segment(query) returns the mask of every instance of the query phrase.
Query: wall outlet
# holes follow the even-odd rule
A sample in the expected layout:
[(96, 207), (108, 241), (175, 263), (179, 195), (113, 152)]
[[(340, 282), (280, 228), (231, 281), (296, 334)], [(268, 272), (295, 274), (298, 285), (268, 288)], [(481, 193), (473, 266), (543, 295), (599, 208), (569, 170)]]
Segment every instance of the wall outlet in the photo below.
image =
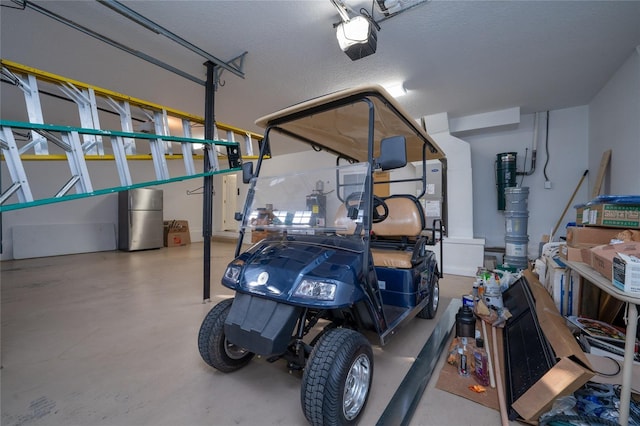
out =
[(552, 188), (552, 184), (551, 181), (545, 181), (544, 186), (545, 189), (550, 189)]

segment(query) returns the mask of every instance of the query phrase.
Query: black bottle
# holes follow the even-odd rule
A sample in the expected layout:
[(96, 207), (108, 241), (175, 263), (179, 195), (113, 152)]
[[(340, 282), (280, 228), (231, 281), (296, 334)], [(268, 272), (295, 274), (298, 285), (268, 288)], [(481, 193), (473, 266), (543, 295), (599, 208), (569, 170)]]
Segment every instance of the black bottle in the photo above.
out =
[(472, 310), (469, 306), (462, 306), (456, 315), (456, 337), (466, 337), (475, 338), (475, 326), (476, 320), (474, 314)]

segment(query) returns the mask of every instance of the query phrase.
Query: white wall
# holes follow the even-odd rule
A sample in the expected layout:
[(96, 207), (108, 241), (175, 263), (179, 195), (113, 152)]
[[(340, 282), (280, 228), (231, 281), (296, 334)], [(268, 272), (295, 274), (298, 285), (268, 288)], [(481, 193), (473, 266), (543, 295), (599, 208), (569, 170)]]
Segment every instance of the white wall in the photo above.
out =
[(594, 186), (600, 164), (602, 153), (608, 149), (612, 150), (611, 162), (609, 166), (609, 171), (605, 176), (602, 193), (609, 194), (640, 194), (640, 47), (638, 47), (589, 104), (589, 169), (593, 171), (589, 177), (589, 194)]
[[(68, 224), (95, 224), (112, 223), (117, 231), (117, 212), (118, 198), (116, 194), (105, 195), (5, 212), (2, 213), (2, 238), (3, 248), (0, 260), (13, 259), (13, 243), (12, 228), (17, 225)], [(187, 195), (187, 191), (197, 190), (203, 183), (202, 177), (158, 186), (163, 191), (164, 205), (163, 215), (166, 220), (173, 219), (188, 220), (192, 241), (202, 241), (202, 194)], [(66, 161), (55, 162), (25, 162), (31, 182), (39, 182), (34, 187), (38, 194), (50, 196), (56, 192), (70, 176)], [(90, 172), (95, 188), (105, 188), (111, 186), (118, 186), (114, 163), (103, 161), (94, 161), (89, 164)], [(154, 180), (153, 161), (135, 161), (129, 167), (136, 175), (136, 181)], [(220, 176), (214, 176), (214, 182), (216, 193), (214, 197), (214, 224), (219, 215), (216, 205), (222, 197)], [(181, 176), (184, 172), (181, 160), (168, 161), (170, 176)], [(1, 168), (3, 182), (10, 181), (6, 167)], [(72, 234), (67, 236), (71, 240), (76, 237)], [(196, 170), (203, 169), (197, 165)], [(36, 239), (33, 244), (39, 244)]]
[[(562, 213), (585, 170), (589, 170), (588, 177), (582, 184), (555, 234), (555, 240), (564, 234), (565, 223), (575, 221), (575, 204), (589, 202), (600, 164), (602, 153), (609, 149), (613, 150), (611, 160), (601, 193), (612, 194), (640, 194), (640, 53), (638, 47), (588, 105), (551, 111), (549, 122), (549, 157), (545, 151), (545, 124), (544, 113), (540, 114), (536, 171), (530, 176), (525, 176), (522, 185), (529, 187), (529, 257), (534, 258), (538, 252), (538, 243), (543, 234), (549, 234), (559, 220)], [(494, 166), (497, 153), (514, 151), (518, 153), (518, 171), (524, 170), (525, 149), (528, 148), (526, 170), (530, 169), (534, 114), (522, 115), (520, 124), (501, 129), (455, 134), (470, 143), (473, 175), (474, 237), (486, 238), (486, 247), (504, 247), (504, 214), (497, 210), (497, 196)], [(552, 183), (552, 189), (544, 189), (544, 167), (548, 157), (546, 170), (548, 178)], [(518, 185), (523, 177), (518, 176)]]
[(473, 206), (468, 203), (472, 196), (473, 185), (472, 180), (472, 168), (469, 143), (453, 136), (449, 132), (449, 120), (447, 112), (424, 117), (426, 129), (447, 156), (447, 189), (448, 217), (445, 224), (448, 236), (458, 238), (474, 238), (473, 219)]
[[(539, 126), (536, 170), (531, 176), (518, 176), (517, 183), (529, 187), (528, 207), (529, 211), (528, 233), (529, 237), (529, 258), (537, 257), (539, 243), (543, 234), (549, 234), (557, 222), (587, 166), (587, 134), (588, 108), (583, 106), (550, 112), (549, 127), (549, 156), (545, 151), (545, 121), (541, 113)], [(530, 171), (530, 165), (534, 128), (534, 114), (527, 114), (522, 116), (519, 124), (505, 127), (457, 135), (469, 143), (471, 150), (473, 181), (474, 237), (485, 238), (487, 247), (504, 247), (505, 226), (504, 215), (502, 211), (497, 210), (497, 196), (495, 173), (495, 162), (497, 154), (505, 152), (517, 152), (518, 156), (517, 167), (518, 171), (525, 171), (525, 149), (528, 149), (526, 171)], [(563, 231), (566, 222), (575, 220), (575, 210), (570, 206), (556, 235), (564, 235)], [(575, 202), (585, 202), (587, 194), (586, 183), (583, 183), (575, 198)], [(548, 163), (546, 169), (547, 175), (552, 184), (552, 189), (544, 189), (544, 166), (548, 158)]]
[(441, 269), (445, 273), (467, 276), (475, 276), (478, 267), (482, 267), (484, 263), (484, 246), (486, 242), (484, 238), (474, 238), (473, 209), (473, 187), (470, 143), (451, 135), (449, 117), (447, 113), (441, 113), (424, 117), (425, 127), (434, 140), (447, 156), (446, 188), (447, 200), (447, 216), (444, 221), (447, 237), (441, 241), (444, 259), (438, 259)]

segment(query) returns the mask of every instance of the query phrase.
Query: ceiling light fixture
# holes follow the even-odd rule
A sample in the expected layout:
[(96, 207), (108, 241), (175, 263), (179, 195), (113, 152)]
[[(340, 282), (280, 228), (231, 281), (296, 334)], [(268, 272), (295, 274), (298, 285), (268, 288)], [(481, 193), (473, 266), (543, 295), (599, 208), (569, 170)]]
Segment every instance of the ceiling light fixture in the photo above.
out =
[(371, 17), (364, 13), (351, 18), (348, 12), (349, 10), (342, 0), (330, 0), (339, 13), (342, 20), (336, 27), (336, 36), (340, 49), (346, 53), (349, 58), (354, 61), (370, 55), (376, 52), (377, 44), (377, 32), (380, 28)]
[(340, 48), (354, 61), (370, 55), (376, 52), (377, 44), (377, 36), (375, 27), (372, 26), (368, 19), (363, 16), (356, 16), (348, 21), (340, 23), (337, 28), (336, 35)]
[(403, 82), (398, 82), (400, 83), (396, 83), (385, 85), (383, 85), (383, 87), (392, 97), (396, 98), (407, 94), (407, 91), (405, 87)]

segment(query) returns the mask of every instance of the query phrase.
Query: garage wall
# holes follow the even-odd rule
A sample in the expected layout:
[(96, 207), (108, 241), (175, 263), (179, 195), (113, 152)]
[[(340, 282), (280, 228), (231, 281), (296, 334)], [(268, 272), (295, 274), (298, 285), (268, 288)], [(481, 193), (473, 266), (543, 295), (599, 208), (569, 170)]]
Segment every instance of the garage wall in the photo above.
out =
[(600, 164), (602, 153), (608, 149), (612, 150), (611, 162), (604, 183), (602, 193), (615, 194), (640, 194), (640, 50), (640, 45), (600, 91), (589, 105), (589, 168), (594, 172), (589, 175), (589, 194), (594, 186)]
[[(546, 113), (540, 113), (536, 165), (535, 171), (529, 176), (517, 176), (518, 185), (529, 187), (528, 207), (529, 211), (528, 233), (529, 237), (529, 257), (536, 257), (541, 239), (543, 234), (550, 234), (587, 166), (588, 110), (586, 106), (550, 111), (549, 130), (548, 157), (545, 148)], [(519, 124), (471, 133), (455, 135), (470, 143), (473, 173), (474, 237), (485, 238), (487, 247), (504, 247), (505, 227), (504, 213), (497, 209), (497, 196), (495, 173), (495, 162), (497, 154), (505, 152), (517, 152), (517, 168), (519, 172), (531, 170), (531, 156), (533, 146), (534, 114), (526, 114), (522, 116)], [(563, 235), (564, 224), (574, 219), (575, 213), (574, 209), (569, 209), (556, 235)], [(586, 184), (583, 184), (576, 196), (575, 202), (585, 201), (587, 196)], [(552, 189), (544, 189), (544, 171), (547, 160), (546, 173), (552, 184)]]
[[(69, 247), (82, 244), (86, 252), (99, 251), (106, 245), (97, 242), (94, 248), (87, 247), (84, 238), (67, 225), (78, 225), (78, 229), (86, 229), (90, 226), (112, 224), (114, 228), (114, 243), (116, 238), (118, 194), (111, 194), (6, 212), (2, 213), (2, 252), (0, 260), (13, 259), (13, 226), (48, 225), (53, 227), (62, 224), (69, 230), (60, 244)], [(202, 178), (156, 186), (164, 191), (164, 219), (188, 219), (192, 241), (202, 241), (202, 194), (187, 195), (187, 191), (197, 191), (202, 185)], [(69, 177), (68, 165), (64, 160), (57, 162), (25, 162), (31, 180), (41, 183), (36, 186), (38, 194), (54, 194)], [(97, 161), (90, 164), (92, 181), (96, 187), (118, 186), (117, 176), (114, 181), (115, 165), (111, 162)], [(130, 166), (139, 181), (154, 180), (153, 161), (137, 161)], [(170, 176), (178, 176), (184, 173), (181, 161), (168, 161)], [(4, 182), (10, 181), (6, 167), (2, 167), (1, 177)], [(35, 246), (50, 243), (34, 237), (31, 243)], [(214, 197), (214, 204), (218, 202), (222, 194), (219, 190)], [(46, 239), (49, 234), (45, 232), (41, 239)], [(217, 214), (214, 206), (214, 222)], [(61, 246), (61, 255), (65, 253)]]

